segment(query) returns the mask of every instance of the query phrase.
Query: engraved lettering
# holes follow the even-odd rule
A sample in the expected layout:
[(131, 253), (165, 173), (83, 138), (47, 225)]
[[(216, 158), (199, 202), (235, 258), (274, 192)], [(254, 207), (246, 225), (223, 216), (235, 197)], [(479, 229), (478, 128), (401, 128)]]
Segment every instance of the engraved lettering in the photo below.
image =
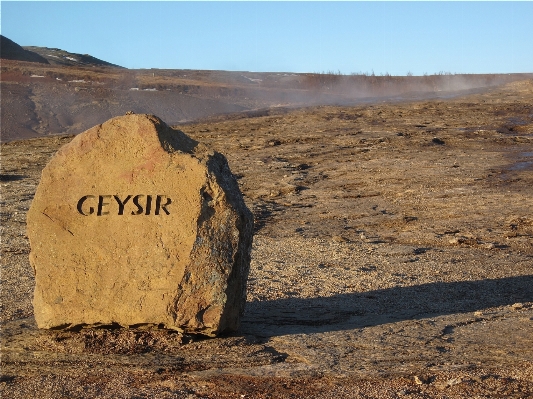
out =
[(132, 196), (130, 195), (128, 195), (122, 202), (118, 196), (114, 195), (114, 197), (119, 206), (118, 215), (123, 215), (124, 207), (125, 205), (129, 200)]
[(150, 215), (152, 199), (152, 197), (151, 195), (147, 195), (146, 210), (145, 215)]
[(163, 195), (158, 195), (156, 198), (156, 209), (155, 214), (159, 216), (159, 212), (160, 208), (168, 215), (170, 215), (170, 213), (167, 209), (166, 206), (170, 205), (172, 201), (171, 200), (168, 196), (166, 199), (166, 200), (165, 204), (161, 205), (161, 201), (162, 197), (166, 197)]
[(85, 213), (83, 210), (83, 205), (85, 201), (89, 198), (96, 198), (95, 196), (91, 195), (85, 195), (87, 196), (83, 196), (78, 202), (77, 207), (79, 213), (83, 215), (87, 216), (95, 212), (93, 207), (89, 207), (88, 213)]
[(111, 198), (111, 195), (101, 195), (99, 196), (98, 209), (97, 216), (107, 215), (110, 213), (107, 211), (103, 212), (103, 207), (110, 204), (108, 202), (104, 202), (104, 199), (109, 198)]
[(144, 195), (136, 195), (133, 199), (133, 203), (137, 206), (137, 210), (136, 212), (134, 211), (131, 212), (132, 215), (139, 215), (143, 213), (143, 208), (141, 204), (139, 204), (139, 201), (140, 197), (144, 197)]
[[(88, 216), (94, 214), (97, 216), (103, 216), (115, 214), (120, 216), (129, 214), (134, 215), (158, 215), (163, 214), (170, 215), (168, 207), (172, 202), (171, 198), (165, 195), (147, 195), (141, 194), (135, 195), (131, 194), (129, 195), (85, 195), (78, 200), (76, 208), (81, 215)], [(108, 201), (112, 196), (115, 201)]]
[(155, 215), (159, 215), (159, 211), (160, 209), (162, 196), (161, 195), (157, 195), (156, 200), (155, 211)]

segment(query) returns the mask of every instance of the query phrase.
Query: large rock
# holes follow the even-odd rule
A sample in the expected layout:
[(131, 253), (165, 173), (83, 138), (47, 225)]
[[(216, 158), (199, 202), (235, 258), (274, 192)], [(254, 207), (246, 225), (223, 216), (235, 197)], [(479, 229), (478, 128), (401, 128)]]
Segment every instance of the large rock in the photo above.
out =
[(244, 308), (252, 238), (253, 219), (243, 200), (236, 181), (224, 157), (193, 140), (180, 131), (172, 129), (154, 115), (129, 115), (112, 119), (79, 135), (58, 151), (43, 171), (41, 180), (27, 217), (27, 225), (31, 248), (30, 261), (35, 273), (34, 312), (39, 328), (57, 328), (81, 325), (106, 325), (114, 323), (124, 326), (151, 324), (191, 333), (200, 333), (211, 336), (237, 329)]

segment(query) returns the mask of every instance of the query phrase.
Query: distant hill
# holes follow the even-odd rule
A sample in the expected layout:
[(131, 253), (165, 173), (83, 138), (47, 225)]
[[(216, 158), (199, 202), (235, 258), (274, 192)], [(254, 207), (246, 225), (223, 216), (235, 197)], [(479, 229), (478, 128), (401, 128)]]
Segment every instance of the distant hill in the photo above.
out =
[(3, 35), (0, 35), (1, 40), (0, 49), (0, 58), (19, 61), (34, 62), (45, 64), (65, 66), (98, 66), (122, 68), (122, 67), (97, 58), (87, 54), (83, 54), (71, 53), (61, 49), (32, 46), (21, 46)]
[(296, 107), (331, 104), (352, 105), (356, 104), (423, 99), (442, 99), (482, 91), (505, 83), (533, 78), (533, 74), (456, 75), (446, 74), (419, 76), (387, 76), (302, 73), (231, 71), (211, 71), (176, 69), (127, 69), (88, 55), (77, 54), (54, 48), (21, 46), (2, 36), (1, 51), (2, 61), (0, 79), (1, 92), (0, 117), (1, 121), (0, 142), (52, 134), (77, 134), (111, 118), (129, 112), (155, 114), (171, 125), (183, 124), (189, 121), (264, 116)]
[(24, 46), (23, 49), (37, 54), (47, 60), (49, 64), (53, 65), (72, 66), (99, 66), (123, 68), (121, 66), (107, 62), (87, 54), (71, 53), (57, 48), (53, 48), (32, 46)]
[(0, 58), (14, 60), (19, 61), (32, 62), (36, 62), (45, 64), (49, 64), (46, 58), (32, 51), (25, 49), (16, 43), (4, 36), (0, 34)]

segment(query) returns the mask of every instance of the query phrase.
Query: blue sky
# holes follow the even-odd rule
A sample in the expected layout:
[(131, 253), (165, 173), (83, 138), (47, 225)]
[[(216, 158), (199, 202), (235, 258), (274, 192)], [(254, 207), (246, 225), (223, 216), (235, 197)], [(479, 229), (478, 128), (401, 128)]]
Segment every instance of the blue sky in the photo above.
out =
[(457, 73), (504, 73), (533, 72), (533, 2), (281, 2), (185, 2), (175, 1), (153, 2), (49, 2), (1, 1), (1, 33), (19, 44), (59, 48), (76, 53), (88, 54), (128, 68), (160, 68), (252, 71), (265, 72), (315, 72), (368, 73), (400, 75), (446, 72)]

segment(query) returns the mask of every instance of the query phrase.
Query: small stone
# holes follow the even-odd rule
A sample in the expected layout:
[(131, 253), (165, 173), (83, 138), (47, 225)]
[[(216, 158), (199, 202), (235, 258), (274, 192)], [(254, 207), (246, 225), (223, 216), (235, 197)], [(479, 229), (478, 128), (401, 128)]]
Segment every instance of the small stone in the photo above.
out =
[(463, 382), (463, 379), (459, 377), (457, 378), (453, 378), (447, 381), (446, 384), (449, 387), (459, 384)]
[(253, 217), (245, 205), (237, 183), (224, 157), (167, 125), (156, 116), (132, 114), (112, 119), (86, 131), (61, 148), (45, 168), (27, 217), (27, 229), (31, 247), (30, 262), (35, 272), (34, 313), (39, 328), (57, 328), (82, 325), (108, 325), (116, 323), (122, 326), (157, 325), (189, 333), (199, 333), (210, 336), (237, 329), (244, 309), (252, 239)]
[(453, 238), (449, 240), (449, 243), (453, 245), (457, 245), (465, 243), (468, 240), (464, 237), (460, 236), (456, 237), (453, 237)]
[(447, 388), (449, 386), (445, 383), (447, 382), (438, 382), (434, 384), (435, 388), (439, 390), (443, 390)]
[(423, 376), (414, 376), (414, 382), (418, 385), (427, 385), (434, 381), (434, 377), (432, 376), (425, 375)]
[(459, 384), (463, 382), (463, 379), (461, 378), (453, 378), (445, 382), (436, 382), (434, 385), (437, 389), (442, 390), (453, 386)]
[(347, 242), (350, 241), (346, 238), (340, 235), (334, 235), (332, 238), (332, 240), (339, 243)]

